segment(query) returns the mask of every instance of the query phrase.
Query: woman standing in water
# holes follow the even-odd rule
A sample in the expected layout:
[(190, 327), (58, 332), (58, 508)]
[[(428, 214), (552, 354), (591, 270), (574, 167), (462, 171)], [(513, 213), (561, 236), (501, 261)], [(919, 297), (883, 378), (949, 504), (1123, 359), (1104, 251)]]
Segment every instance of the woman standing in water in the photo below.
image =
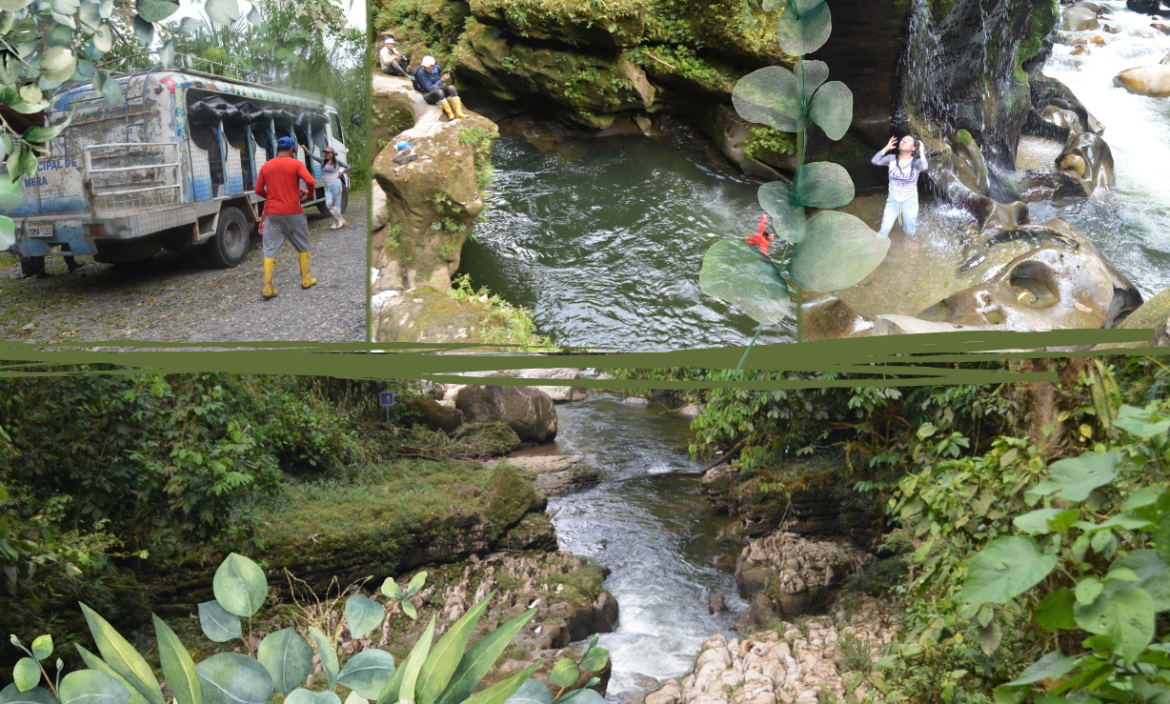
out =
[[(918, 199), (917, 182), (919, 174), (927, 169), (928, 164), (921, 143), (911, 136), (906, 134), (899, 142), (895, 137), (891, 137), (888, 144), (872, 158), (872, 164), (880, 166), (888, 166), (889, 174), (889, 194), (886, 202), (879, 235), (888, 237), (898, 215), (903, 215), (903, 231), (912, 237), (915, 233), (919, 206)], [(896, 147), (897, 155), (888, 153)]]

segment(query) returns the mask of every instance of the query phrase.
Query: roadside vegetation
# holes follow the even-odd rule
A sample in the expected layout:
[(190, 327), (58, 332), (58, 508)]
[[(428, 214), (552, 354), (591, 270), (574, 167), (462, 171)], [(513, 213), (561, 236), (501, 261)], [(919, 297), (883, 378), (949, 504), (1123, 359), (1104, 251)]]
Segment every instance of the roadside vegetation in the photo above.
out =
[[(1170, 367), (1163, 359), (1133, 357), (984, 363), (1007, 372), (1056, 371), (1059, 381), (916, 388), (747, 391), (722, 388), (685, 395), (705, 408), (692, 424), (696, 457), (727, 450), (746, 487), (773, 496), (781, 511), (791, 496), (815, 483), (831, 486), (842, 506), (868, 506), (877, 559), (845, 588), (893, 599), (903, 613), (901, 634), (866, 677), (885, 702), (1149, 702), (1170, 696), (1170, 622), (1166, 618), (1170, 588), (1170, 476)], [(644, 379), (647, 390), (659, 379), (729, 378), (730, 372), (664, 369), (620, 374), (623, 378)], [(825, 374), (786, 374), (784, 378), (844, 378)]]

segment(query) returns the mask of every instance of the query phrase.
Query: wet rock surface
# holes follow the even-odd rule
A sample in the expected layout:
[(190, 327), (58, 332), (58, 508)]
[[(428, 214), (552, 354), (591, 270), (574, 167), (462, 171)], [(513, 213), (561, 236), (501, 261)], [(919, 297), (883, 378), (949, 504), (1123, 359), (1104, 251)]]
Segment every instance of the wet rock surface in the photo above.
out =
[(705, 641), (692, 673), (668, 682), (645, 698), (645, 704), (818, 704), (832, 696), (836, 701), (861, 702), (869, 692), (863, 678), (880, 656), (880, 647), (894, 639), (898, 628), (891, 607), (868, 597), (861, 597), (849, 605), (834, 609), (830, 615), (802, 620), (801, 624), (783, 623), (774, 630), (760, 631), (730, 639), (718, 634)]
[(470, 422), (482, 422), (499, 421), (508, 424), (524, 442), (545, 443), (555, 438), (557, 430), (557, 415), (551, 397), (536, 388), (521, 386), (487, 386), (469, 385), (461, 388), (455, 396), (455, 405)]
[(489, 461), (486, 466), (492, 467), (506, 462), (533, 476), (534, 488), (548, 496), (558, 496), (582, 491), (597, 485), (600, 481), (600, 473), (594, 468), (581, 464), (582, 457), (526, 454), (517, 452), (504, 459)]
[(736, 627), (742, 630), (755, 625), (766, 625), (777, 618), (791, 620), (811, 612), (822, 611), (830, 602), (835, 591), (847, 578), (860, 571), (873, 556), (841, 540), (813, 540), (782, 531), (778, 531), (750, 542), (743, 550), (736, 562), (736, 581), (742, 596), (753, 604), (737, 621)]

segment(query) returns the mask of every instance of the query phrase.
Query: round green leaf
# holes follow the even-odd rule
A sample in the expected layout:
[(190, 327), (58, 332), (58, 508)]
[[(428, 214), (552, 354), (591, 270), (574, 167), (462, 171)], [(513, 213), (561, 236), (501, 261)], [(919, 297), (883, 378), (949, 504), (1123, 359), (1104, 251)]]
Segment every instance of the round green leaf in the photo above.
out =
[(351, 691), (345, 701), (345, 704), (369, 704), (369, 700), (362, 697), (355, 692)]
[[(828, 6), (823, 2), (812, 3), (807, 1), (790, 0), (777, 22), (777, 38), (781, 49), (787, 54), (793, 56), (802, 56), (813, 53), (827, 41), (831, 33), (831, 16)], [(807, 9), (801, 6), (812, 6)]]
[(1086, 452), (1078, 457), (1061, 460), (1052, 464), (1049, 469), (1049, 477), (1036, 485), (1030, 492), (1042, 495), (1051, 495), (1073, 502), (1085, 501), (1094, 489), (1108, 484), (1116, 478), (1118, 471), (1118, 464), (1122, 458), (1119, 451), (1105, 453)]
[(592, 672), (597, 672), (603, 669), (609, 660), (609, 653), (606, 649), (598, 647), (592, 647), (585, 653), (580, 662), (580, 666)]
[(43, 688), (37, 687), (25, 692), (20, 692), (14, 683), (8, 685), (2, 690), (0, 690), (0, 703), (7, 704), (59, 704), (56, 698), (47, 690)]
[(90, 1), (83, 4), (80, 9), (79, 17), (82, 23), (91, 31), (95, 30), (100, 26), (102, 17), (101, 18), (100, 3)]
[(806, 206), (821, 208), (836, 208), (845, 206), (853, 200), (855, 193), (855, 187), (847, 170), (840, 165), (832, 162), (815, 162), (804, 165), (797, 173), (795, 179), (799, 203)]
[(410, 596), (421, 590), (425, 582), (428, 573), (425, 571), (421, 571), (412, 577), (405, 592), (405, 596)]
[[(267, 597), (267, 582), (263, 570), (251, 559), (232, 552), (218, 568), (213, 580), (213, 591), (217, 602), (227, 611), (238, 616), (251, 617), (262, 606)], [(107, 81), (107, 85), (113, 81)]]
[(242, 638), (242, 629), (241, 622), (239, 617), (226, 611), (218, 602), (213, 600), (208, 602), (200, 603), (198, 607), (199, 621), (204, 634), (214, 642), (225, 642), (234, 638)]
[(337, 682), (353, 690), (365, 699), (377, 699), (383, 687), (395, 670), (394, 658), (388, 652), (376, 649), (371, 649), (359, 653), (349, 660), (338, 676)]
[(855, 216), (837, 211), (822, 211), (808, 220), (805, 238), (797, 245), (789, 267), (789, 273), (796, 284), (807, 290), (827, 293), (851, 287), (862, 281), (883, 261), (890, 246), (889, 238), (881, 237)]
[(805, 232), (804, 206), (792, 205), (791, 186), (781, 181), (777, 181), (762, 185), (758, 191), (758, 200), (761, 207), (771, 216), (774, 229), (779, 237), (791, 243), (798, 243), (804, 238)]
[(36, 660), (30, 657), (23, 657), (16, 664), (13, 669), (13, 673), (14, 683), (20, 692), (25, 692), (34, 688), (40, 682), (41, 676), (40, 668)]
[(76, 68), (76, 59), (69, 47), (65, 46), (56, 46), (48, 49), (41, 55), (38, 65), (42, 75), (52, 82), (61, 83), (69, 79), (73, 74)]
[(316, 646), (322, 667), (327, 677), (327, 689), (332, 690), (337, 680), (339, 669), (338, 657), (335, 649), (324, 633), (314, 627), (310, 627), (309, 632)]
[(159, 51), (160, 62), (164, 67), (174, 65), (175, 49), (173, 40), (168, 40)]
[(521, 686), (507, 701), (507, 704), (553, 704), (553, 698), (552, 694), (547, 686), (539, 681), (532, 679), (528, 679)]
[[(6, 176), (0, 176), (0, 210), (10, 210), (19, 207), (25, 201), (25, 189), (22, 180), (12, 181)], [(12, 219), (0, 215), (0, 252), (15, 244), (15, 227)]]
[(125, 704), (130, 698), (130, 691), (120, 682), (111, 675), (95, 670), (82, 670), (69, 673), (61, 680), (59, 691), (60, 704)]
[(1159, 612), (1170, 610), (1170, 566), (1155, 551), (1147, 549), (1133, 550), (1127, 555), (1114, 561), (1111, 567), (1111, 571), (1122, 568), (1131, 570), (1138, 578), (1134, 586), (1143, 589), (1149, 593), (1154, 602), (1154, 609)]
[(336, 694), (331, 691), (314, 692), (306, 689), (298, 689), (290, 693), (288, 697), (284, 700), (284, 704), (341, 704), (341, 700)]
[(1038, 604), (1035, 612), (1037, 621), (1042, 627), (1049, 631), (1062, 630), (1070, 630), (1075, 628), (1073, 609), (1076, 600), (1073, 591), (1066, 587), (1061, 588), (1049, 594)]
[(52, 637), (48, 633), (35, 638), (32, 644), (32, 650), (34, 658), (39, 661), (45, 659), (51, 654), (54, 647)]
[(273, 684), (267, 669), (257, 661), (239, 653), (219, 653), (199, 663), (196, 667), (200, 679), (203, 696), (203, 704), (268, 704), (273, 694)]
[(17, 12), (31, 4), (32, 0), (0, 0), (0, 10), (2, 10), (13, 13)]
[(110, 78), (105, 71), (96, 71), (94, 75), (93, 84), (104, 97), (107, 104), (112, 107), (118, 105), (122, 97), (122, 88), (120, 82), (116, 79)]
[(825, 84), (813, 95), (809, 109), (809, 118), (821, 127), (830, 139), (839, 140), (845, 135), (852, 121), (853, 115), (853, 95), (843, 82), (833, 81)]
[(313, 655), (312, 649), (302, 636), (293, 629), (287, 628), (271, 633), (262, 640), (257, 651), (257, 659), (265, 666), (272, 678), (274, 689), (287, 695), (303, 684), (312, 669)]
[(354, 594), (347, 600), (345, 608), (345, 619), (352, 638), (357, 639), (362, 637), (381, 624), (385, 616), (385, 611), (381, 604), (361, 594)]
[(205, 23), (200, 19), (192, 17), (186, 17), (180, 22), (179, 29), (180, 33), (191, 35), (202, 29), (206, 29)]
[(700, 272), (699, 282), (702, 292), (729, 303), (764, 326), (776, 324), (788, 316), (791, 306), (788, 287), (776, 266), (757, 249), (739, 238), (717, 241), (706, 252)]
[(549, 679), (550, 683), (558, 687), (571, 687), (576, 683), (580, 673), (578, 664), (568, 658), (563, 658), (555, 664), (550, 672)]
[(35, 41), (38, 37), (38, 28), (36, 20), (30, 16), (26, 18), (14, 23), (6, 38), (10, 44), (23, 44)]
[(144, 21), (153, 23), (161, 21), (166, 19), (179, 9), (180, 3), (176, 0), (137, 0), (136, 6), (138, 14)]
[(1045, 534), (1052, 532), (1048, 522), (1062, 512), (1058, 509), (1052, 508), (1044, 508), (1035, 510), (1017, 517), (1012, 520), (1013, 524), (1017, 529), (1030, 535)]
[(385, 580), (381, 588), (381, 592), (386, 596), (392, 599), (399, 600), (405, 595), (394, 579), (391, 577)]
[(140, 15), (136, 15), (133, 20), (133, 28), (136, 39), (143, 48), (147, 48), (151, 46), (153, 42), (155, 34), (154, 24), (143, 19)]
[(1087, 632), (1105, 635), (1110, 638), (1115, 652), (1130, 663), (1134, 662), (1153, 639), (1155, 631), (1155, 616), (1154, 603), (1149, 593), (1129, 582), (1108, 582), (1104, 589), (1091, 604), (1074, 604), (1075, 623)]
[(152, 614), (162, 669), (176, 704), (202, 704), (201, 685), (193, 659), (172, 629), (155, 615)]
[(1031, 538), (1013, 536), (995, 539), (986, 545), (970, 562), (967, 575), (962, 588), (961, 601), (968, 603), (988, 602), (993, 603), (1004, 603), (1016, 596), (1027, 591), (1044, 579), (1056, 565), (1057, 556), (1043, 553)]
[(47, 44), (50, 47), (62, 45), (68, 45), (72, 42), (74, 31), (65, 25), (58, 25), (50, 32)]
[(114, 36), (112, 30), (108, 25), (103, 24), (98, 27), (92, 38), (95, 48), (102, 53), (109, 52), (113, 45)]
[(827, 64), (820, 61), (804, 60), (794, 64), (793, 72), (799, 81), (803, 78), (804, 88), (804, 101), (806, 105), (810, 103), (813, 96), (829, 75), (829, 68)]
[(808, 123), (805, 113), (799, 82), (792, 72), (782, 67), (772, 66), (756, 70), (740, 79), (735, 86), (732, 97), (735, 110), (744, 120), (767, 125), (784, 132), (795, 132), (805, 129)]
[(221, 25), (230, 25), (236, 21), (239, 17), (239, 6), (237, 0), (208, 0), (204, 9), (210, 19), (214, 22)]

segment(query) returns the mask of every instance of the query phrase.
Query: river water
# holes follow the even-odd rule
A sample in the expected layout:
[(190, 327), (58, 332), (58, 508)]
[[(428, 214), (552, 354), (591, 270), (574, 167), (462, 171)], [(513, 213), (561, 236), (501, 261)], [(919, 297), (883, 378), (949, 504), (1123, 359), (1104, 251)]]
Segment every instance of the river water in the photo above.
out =
[[(474, 238), (464, 246), (461, 272), (470, 274), (474, 286), (486, 285), (511, 303), (529, 308), (541, 333), (549, 335), (559, 344), (650, 351), (748, 344), (757, 327), (754, 321), (699, 291), (698, 276), (705, 249), (720, 238), (753, 234), (761, 214), (755, 186), (713, 165), (700, 145), (682, 135), (659, 138), (622, 137), (563, 143), (544, 153), (521, 137), (504, 134), (495, 143), (492, 159), (497, 177), (484, 221), (475, 225)], [(761, 344), (794, 340), (795, 316), (784, 326), (769, 327), (760, 337)]]
[(1030, 204), (1030, 218), (1036, 223), (1058, 216), (1085, 233), (1138, 288), (1146, 299), (1170, 286), (1170, 99), (1139, 96), (1113, 84), (1113, 77), (1126, 68), (1156, 64), (1170, 52), (1170, 36), (1150, 27), (1155, 18), (1128, 10), (1122, 0), (1109, 0), (1098, 4), (1108, 8), (1111, 18), (1101, 22), (1122, 30), (1118, 35), (1099, 30), (1074, 33), (1073, 38), (1100, 36), (1108, 43), (1103, 47), (1090, 45), (1089, 55), (1071, 56), (1072, 47), (1056, 44), (1043, 72), (1067, 85), (1093, 115), (1107, 127), (1102, 136), (1111, 149), (1115, 164), (1116, 185), (1112, 195), (1058, 210), (1049, 204)]
[[(703, 464), (689, 459), (689, 422), (660, 408), (629, 405), (612, 396), (593, 397), (583, 402), (558, 406), (558, 436), (548, 452), (583, 456), (583, 462), (601, 471), (602, 482), (590, 490), (549, 500), (561, 548), (590, 557), (613, 570), (605, 585), (620, 603), (620, 622), (616, 632), (602, 635), (599, 643), (611, 652), (614, 670), (608, 691), (609, 700), (627, 701), (657, 686), (655, 681), (680, 676), (689, 670), (707, 636), (728, 631), (737, 614), (748, 606), (737, 594), (731, 570), (716, 565), (716, 558), (737, 555), (737, 546), (717, 538), (732, 519), (716, 514), (698, 491)], [(715, 593), (725, 595), (730, 612), (710, 615), (707, 600)]]

